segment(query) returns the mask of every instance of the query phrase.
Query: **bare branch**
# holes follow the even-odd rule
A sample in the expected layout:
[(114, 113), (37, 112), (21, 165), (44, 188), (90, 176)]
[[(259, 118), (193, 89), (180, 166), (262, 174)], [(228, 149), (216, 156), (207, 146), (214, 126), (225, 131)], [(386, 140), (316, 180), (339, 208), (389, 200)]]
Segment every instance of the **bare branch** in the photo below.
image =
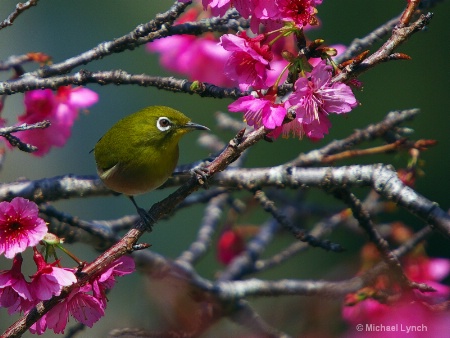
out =
[(384, 120), (376, 124), (372, 124), (361, 130), (357, 130), (350, 136), (342, 140), (333, 141), (322, 148), (311, 151), (306, 154), (302, 154), (292, 161), (286, 164), (287, 165), (305, 167), (323, 163), (324, 158), (326, 157), (351, 148), (366, 141), (370, 141), (390, 133), (398, 126), (402, 123), (412, 119), (419, 113), (419, 109), (409, 109), (411, 110), (395, 111), (388, 113)]
[(12, 126), (8, 127), (0, 128), (0, 136), (4, 137), (10, 144), (11, 146), (16, 147), (20, 150), (27, 152), (33, 152), (39, 149), (36, 146), (22, 142), (17, 136), (11, 135), (12, 133), (24, 131), (36, 129), (42, 129), (47, 128), (51, 125), (50, 121), (44, 120), (46, 121), (39, 122), (32, 124), (22, 124), (18, 126)]
[(197, 94), (202, 97), (229, 98), (236, 98), (246, 94), (237, 88), (224, 88), (206, 83), (199, 84), (195, 89), (191, 89), (194, 82), (183, 79), (178, 79), (171, 77), (163, 77), (140, 74), (130, 74), (121, 70), (91, 72), (86, 70), (82, 70), (74, 74), (68, 75), (56, 75), (46, 78), (37, 77), (26, 74), (19, 79), (9, 80), (0, 83), (0, 95), (6, 94), (8, 95), (20, 92), (24, 92), (35, 89), (42, 89), (47, 88), (55, 90), (61, 86), (72, 85), (85, 85), (93, 83), (104, 85), (112, 84), (117, 85), (137, 85), (145, 87), (150, 86), (174, 92), (180, 92), (192, 94)]
[(394, 201), (414, 214), (429, 223), (446, 236), (450, 238), (450, 216), (435, 203), (427, 199), (403, 183), (391, 166), (380, 164), (374, 165), (358, 165), (338, 167), (308, 168), (303, 168), (280, 166), (269, 168), (245, 169), (233, 169), (219, 173), (213, 182), (220, 182), (221, 186), (245, 186), (252, 187), (269, 186), (297, 188), (316, 187), (320, 188), (327, 187), (331, 184), (337, 187), (343, 187), (370, 186), (387, 199)]
[(344, 70), (332, 79), (332, 82), (345, 82), (349, 80), (353, 77), (356, 77), (376, 65), (389, 59), (394, 50), (400, 46), (404, 42), (413, 34), (421, 30), (430, 23), (433, 15), (432, 13), (428, 13), (425, 15), (421, 15), (420, 18), (409, 26), (403, 27), (396, 27), (393, 31), (392, 36), (374, 53), (360, 63), (348, 65)]
[(184, 262), (193, 265), (198, 259), (204, 255), (209, 247), (212, 240), (212, 237), (222, 215), (223, 208), (229, 196), (228, 194), (222, 194), (212, 198), (205, 209), (201, 227), (199, 229), (197, 239), (191, 243), (189, 249), (185, 251), (177, 258), (176, 262)]
[(95, 176), (89, 176), (79, 177), (72, 175), (65, 175), (52, 178), (45, 178), (33, 181), (27, 180), (23, 180), (11, 183), (7, 183), (0, 185), (0, 199), (5, 200), (9, 200), (17, 196), (23, 197), (38, 203), (58, 200), (62, 198), (84, 197), (91, 196), (102, 196), (110, 194), (112, 192), (105, 187), (99, 178)]
[(23, 3), (18, 3), (16, 6), (15, 10), (5, 19), (1, 22), (0, 23), (0, 30), (8, 26), (11, 26), (15, 20), (16, 20), (19, 15), (31, 7), (37, 5), (38, 0), (28, 0), (27, 2)]
[(308, 232), (304, 229), (294, 225), (289, 221), (290, 217), (289, 218), (276, 207), (273, 201), (270, 200), (262, 190), (256, 189), (254, 192), (254, 196), (256, 200), (258, 200), (263, 209), (268, 212), (274, 217), (281, 226), (290, 232), (298, 239), (303, 242), (307, 243), (313, 247), (319, 247), (327, 251), (342, 252), (343, 248), (339, 244), (331, 242), (327, 240), (324, 241), (317, 238)]
[(361, 201), (354, 195), (344, 188), (333, 190), (333, 195), (342, 200), (352, 209), (353, 215), (358, 221), (359, 225), (365, 230), (371, 240), (376, 246), (387, 265), (390, 267), (393, 272), (395, 277), (404, 288), (418, 288), (421, 290), (430, 290), (430, 288), (422, 285), (419, 285), (409, 280), (403, 271), (400, 263), (398, 259), (389, 248), (387, 241), (383, 238), (375, 227), (367, 210), (363, 207)]
[(132, 32), (114, 40), (101, 43), (97, 46), (77, 56), (68, 59), (63, 62), (44, 67), (32, 73), (28, 73), (29, 76), (44, 77), (49, 77), (54, 75), (67, 73), (76, 67), (105, 57), (114, 53), (119, 53), (125, 50), (131, 50), (149, 41), (148, 35), (152, 32), (161, 29), (167, 29), (185, 9), (188, 4), (176, 2), (169, 10), (162, 14), (156, 15), (155, 19), (148, 22), (148, 23), (137, 26)]

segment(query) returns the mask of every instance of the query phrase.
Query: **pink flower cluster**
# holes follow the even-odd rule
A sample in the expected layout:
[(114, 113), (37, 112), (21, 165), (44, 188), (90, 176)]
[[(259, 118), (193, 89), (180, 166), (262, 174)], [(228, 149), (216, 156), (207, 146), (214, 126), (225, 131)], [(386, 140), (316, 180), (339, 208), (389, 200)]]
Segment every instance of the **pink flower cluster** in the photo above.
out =
[[(346, 337), (356, 337), (360, 336), (354, 328), (357, 324), (378, 326), (383, 325), (398, 329), (390, 332), (382, 331), (365, 332), (368, 337), (397, 337), (401, 332), (400, 327), (426, 327), (424, 336), (431, 337), (437, 337), (448, 330), (449, 312), (445, 311), (450, 295), (450, 287), (440, 282), (450, 275), (450, 260), (445, 258), (430, 258), (426, 256), (423, 248), (419, 247), (402, 259), (402, 266), (407, 277), (417, 283), (423, 283), (434, 288), (435, 292), (423, 293), (417, 290), (401, 290), (400, 286), (385, 275), (381, 275), (373, 282), (373, 286), (369, 286), (347, 296), (342, 311), (343, 319), (350, 324), (350, 329)], [(379, 254), (373, 244), (368, 244), (363, 249), (362, 257), (364, 269), (368, 269), (380, 260)], [(403, 225), (393, 224), (394, 241), (403, 242), (407, 240), (412, 233)], [(411, 332), (411, 336), (415, 336), (416, 332)], [(422, 337), (422, 332), (418, 336)]]
[[(147, 50), (150, 52), (157, 52), (161, 54), (160, 62), (163, 67), (171, 71), (186, 75), (190, 80), (194, 80), (216, 84), (216, 85), (231, 86), (235, 83), (225, 75), (222, 70), (231, 53), (218, 46), (217, 41), (211, 32), (199, 38), (191, 35), (181, 35), (171, 36), (147, 44)], [(190, 9), (175, 23), (180, 24), (195, 20), (199, 11), (195, 9)]]
[[(280, 136), (301, 138), (305, 136), (312, 140), (322, 139), (332, 125), (327, 115), (332, 113), (339, 114), (348, 113), (359, 104), (348, 84), (331, 81), (336, 69), (331, 66), (330, 56), (325, 53), (319, 56), (329, 60), (320, 60), (316, 54), (316, 59), (302, 60), (296, 49), (295, 35), (304, 35), (304, 31), (318, 24), (316, 6), (321, 4), (323, 0), (276, 0), (272, 1), (256, 0), (249, 1), (237, 0), (203, 0), (201, 4), (204, 10), (210, 8), (212, 15), (223, 16), (227, 10), (233, 7), (245, 18), (249, 18), (252, 33), (242, 32), (222, 35), (217, 46), (211, 36), (197, 38), (190, 35), (172, 36), (150, 43), (147, 48), (151, 51), (161, 53), (161, 63), (167, 69), (187, 75), (189, 79), (212, 83), (221, 86), (228, 86), (230, 82), (244, 91), (253, 90), (253, 94), (244, 96), (229, 105), (229, 110), (233, 112), (243, 112), (245, 121), (255, 128), (263, 127), (270, 131), (269, 136), (276, 138)], [(288, 70), (297, 78), (292, 92), (282, 97), (278, 96), (277, 87), (287, 79)], [(183, 23), (195, 20), (199, 14), (198, 7), (193, 7), (177, 23)], [(286, 121), (287, 111), (295, 113), (295, 118), (291, 122)], [(342, 51), (341, 45), (327, 50)], [(258, 35), (259, 30), (266, 32)]]
[[(361, 334), (354, 329), (355, 325), (361, 324), (365, 327), (388, 327), (393, 329), (388, 331), (384, 330), (375, 330), (365, 333), (364, 337), (381, 338), (393, 338), (406, 334), (407, 326), (414, 329), (417, 328), (422, 332), (411, 332), (407, 336), (422, 337), (438, 337), (442, 336), (442, 332), (447, 332), (450, 316), (448, 311), (439, 310), (439, 307), (448, 300), (450, 293), (450, 287), (436, 282), (445, 278), (450, 273), (450, 260), (446, 259), (437, 258), (433, 259), (419, 260), (422, 262), (406, 263), (406, 270), (408, 277), (417, 282), (422, 282), (431, 286), (437, 290), (436, 292), (427, 294), (421, 294), (418, 292), (404, 294), (399, 300), (392, 304), (384, 304), (372, 298), (357, 301), (353, 306), (345, 306), (342, 312), (344, 320), (350, 324), (350, 328), (348, 332), (344, 337), (361, 337)], [(410, 273), (411, 269), (415, 271), (412, 275)]]
[[(245, 18), (250, 18), (252, 31), (257, 33), (260, 23), (272, 28), (279, 27), (285, 22), (293, 22), (299, 28), (309, 25), (314, 25), (318, 23), (315, 17), (317, 11), (316, 6), (321, 4), (323, 0), (274, 0), (270, 1), (264, 0), (254, 0), (250, 1), (244, 0), (202, 0), (202, 5), (205, 10), (209, 7), (213, 16), (223, 16), (227, 10), (233, 7)], [(185, 0), (180, 0), (180, 2), (188, 2)]]
[[(20, 312), (26, 313), (35, 307), (38, 303), (60, 295), (66, 287), (77, 283), (76, 270), (60, 267), (58, 260), (49, 264), (35, 246), (42, 240), (47, 233), (47, 227), (44, 221), (38, 217), (38, 209), (36, 204), (20, 197), (16, 197), (10, 202), (0, 202), (0, 254), (4, 254), (8, 258), (13, 258), (12, 268), (8, 270), (0, 270), (0, 307), (7, 308), (9, 314)], [(68, 321), (69, 314), (79, 322), (90, 327), (103, 316), (106, 305), (106, 298), (105, 291), (114, 287), (116, 277), (131, 273), (134, 269), (134, 261), (129, 257), (122, 257), (105, 269), (102, 273), (95, 277), (86, 284), (73, 287), (69, 294), (30, 328), (30, 332), (41, 334), (47, 329), (52, 329), (56, 334), (64, 331)], [(27, 247), (32, 247), (34, 252), (33, 259), (36, 266), (36, 272), (27, 280), (21, 271), (23, 259), (21, 254)]]
[[(242, 97), (233, 103), (229, 105), (229, 110), (233, 112), (245, 111), (244, 115), (248, 124), (257, 128), (262, 126), (273, 131), (269, 134), (275, 138), (283, 134), (286, 138), (290, 135), (301, 138), (305, 135), (312, 140), (322, 139), (332, 125), (327, 116), (331, 113), (347, 113), (357, 106), (357, 101), (348, 85), (341, 83), (331, 83), (332, 68), (323, 60), (308, 74), (304, 77), (299, 78), (294, 85), (294, 90), (285, 101), (280, 101), (275, 94), (263, 95), (258, 92), (256, 96), (250, 95)], [(283, 124), (288, 108), (295, 113), (295, 118), (290, 122)]]
[[(147, 51), (161, 54), (160, 61), (161, 65), (168, 70), (182, 74), (187, 76), (189, 80), (194, 80), (211, 83), (220, 86), (227, 86), (242, 85), (237, 77), (235, 72), (230, 65), (242, 63), (240, 68), (244, 71), (244, 60), (239, 60), (239, 53), (233, 53), (233, 61), (229, 61), (233, 42), (229, 44), (231, 49), (222, 48), (213, 34), (208, 33), (200, 37), (189, 35), (181, 35), (171, 36), (151, 42), (147, 46)], [(280, 4), (266, 1), (220, 0), (208, 1), (202, 0), (203, 9), (210, 8), (213, 15), (223, 16), (233, 5), (244, 18), (252, 17), (252, 29), (256, 34), (259, 30), (259, 24), (264, 23), (274, 29), (281, 27), (283, 23), (292, 20), (297, 21), (297, 17), (302, 17), (302, 23), (298, 28), (307, 28), (312, 27), (307, 23), (317, 24), (313, 18), (316, 11), (314, 7), (322, 1), (284, 1), (279, 0)], [(200, 15), (200, 8), (197, 6), (190, 9), (175, 22), (181, 24), (195, 21)], [(272, 75), (263, 73), (263, 68), (270, 70), (268, 63), (270, 56), (264, 54), (264, 49), (254, 53), (262, 52), (260, 59), (261, 63), (260, 73), (265, 77)], [(282, 58), (275, 56), (274, 65)], [(252, 43), (255, 48), (256, 44), (247, 39), (247, 43)], [(267, 50), (269, 46), (265, 45), (260, 47)], [(242, 42), (236, 39), (236, 43), (240, 44)], [(290, 11), (293, 17), (289, 16)], [(240, 54), (245, 57), (245, 54)]]
[[(100, 274), (92, 279), (86, 284), (72, 288), (71, 292), (60, 302), (34, 324), (30, 329), (31, 333), (43, 334), (47, 329), (51, 329), (56, 333), (63, 333), (69, 319), (69, 314), (78, 322), (90, 327), (104, 316), (107, 303), (106, 291), (114, 286), (116, 281), (115, 277), (123, 276), (132, 273), (135, 269), (134, 261), (131, 257), (123, 256), (114, 262), (109, 266)], [(70, 270), (70, 272), (75, 275), (75, 269)]]
[(25, 93), (25, 110), (24, 114), (18, 117), (19, 123), (26, 123), (30, 124), (46, 120), (51, 121), (51, 126), (45, 129), (37, 129), (24, 131), (20, 133), (20, 141), (31, 144), (39, 149), (32, 154), (39, 156), (43, 156), (49, 152), (52, 147), (61, 147), (65, 145), (71, 134), (71, 130), (76, 119), (77, 119), (79, 110), (85, 108), (89, 107), (98, 101), (98, 94), (89, 89), (80, 87), (74, 88), (68, 86), (58, 87), (56, 93), (50, 89), (38, 90), (33, 90)]

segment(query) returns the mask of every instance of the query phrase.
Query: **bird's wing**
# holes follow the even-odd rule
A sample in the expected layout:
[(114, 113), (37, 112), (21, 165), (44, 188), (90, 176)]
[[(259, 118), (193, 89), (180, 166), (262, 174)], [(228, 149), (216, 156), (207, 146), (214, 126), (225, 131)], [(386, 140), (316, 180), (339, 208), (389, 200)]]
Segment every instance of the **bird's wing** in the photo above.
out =
[(98, 168), (98, 173), (99, 175), (102, 180), (106, 180), (113, 175), (118, 170), (119, 164), (120, 163), (116, 163), (115, 165), (111, 167), (106, 169)]

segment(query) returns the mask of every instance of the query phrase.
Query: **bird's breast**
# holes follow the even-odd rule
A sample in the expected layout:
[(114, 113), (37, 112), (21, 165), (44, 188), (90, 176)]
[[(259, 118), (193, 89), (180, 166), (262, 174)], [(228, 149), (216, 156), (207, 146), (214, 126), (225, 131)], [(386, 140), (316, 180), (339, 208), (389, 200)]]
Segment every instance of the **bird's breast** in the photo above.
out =
[(113, 191), (129, 195), (135, 195), (142, 194), (157, 188), (168, 180), (176, 166), (178, 158), (178, 151), (172, 156), (165, 156), (155, 161), (151, 157), (143, 158), (139, 161), (135, 159), (126, 163), (119, 162), (111, 168), (104, 171), (98, 170), (98, 174), (106, 186)]

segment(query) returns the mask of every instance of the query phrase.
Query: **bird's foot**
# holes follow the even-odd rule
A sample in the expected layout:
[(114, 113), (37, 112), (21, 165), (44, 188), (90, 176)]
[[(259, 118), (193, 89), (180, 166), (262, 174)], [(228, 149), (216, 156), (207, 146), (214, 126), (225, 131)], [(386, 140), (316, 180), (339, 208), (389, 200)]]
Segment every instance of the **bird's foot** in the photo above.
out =
[(197, 167), (190, 170), (191, 175), (195, 177), (200, 185), (201, 185), (206, 189), (208, 189), (208, 183), (207, 181), (210, 174), (210, 170), (208, 168), (204, 167)]
[(133, 196), (130, 195), (129, 198), (135, 207), (145, 227), (150, 231), (152, 230), (152, 225), (157, 222), (156, 221), (152, 216), (150, 213), (149, 213), (144, 209), (138, 206)]
[(152, 217), (153, 216), (144, 209), (139, 207), (137, 207), (137, 211), (142, 221), (146, 228), (148, 228), (150, 232), (152, 229), (153, 224), (156, 223), (156, 220)]

